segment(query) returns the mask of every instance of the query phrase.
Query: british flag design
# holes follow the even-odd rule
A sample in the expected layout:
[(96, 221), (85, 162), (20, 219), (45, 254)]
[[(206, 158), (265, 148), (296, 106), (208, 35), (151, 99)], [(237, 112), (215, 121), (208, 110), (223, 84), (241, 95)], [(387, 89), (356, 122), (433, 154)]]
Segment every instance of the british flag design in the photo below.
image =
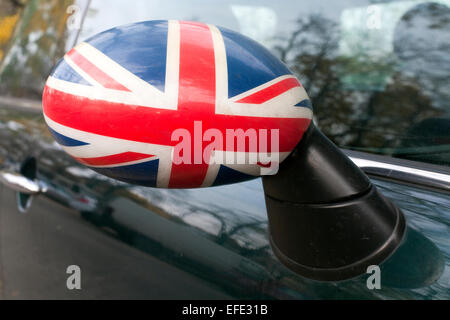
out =
[[(183, 128), (194, 134), (194, 121), (201, 121), (203, 130), (214, 128), (224, 133), (226, 129), (279, 129), (279, 155), (280, 163), (294, 149), (311, 122), (312, 110), (307, 94), (299, 82), (286, 67), (259, 44), (233, 31), (202, 23), (169, 20), (165, 21), (146, 21), (107, 30), (79, 44), (64, 56), (47, 80), (43, 95), (43, 111), (49, 130), (63, 149), (79, 162), (103, 174), (123, 181), (146, 186), (172, 188), (190, 188), (226, 184), (253, 178), (259, 174), (261, 164), (218, 164), (214, 163), (178, 164), (173, 163), (173, 149), (177, 141), (172, 141), (171, 136), (174, 130)], [(234, 147), (230, 150), (225, 146), (217, 152), (250, 153), (249, 149)]]

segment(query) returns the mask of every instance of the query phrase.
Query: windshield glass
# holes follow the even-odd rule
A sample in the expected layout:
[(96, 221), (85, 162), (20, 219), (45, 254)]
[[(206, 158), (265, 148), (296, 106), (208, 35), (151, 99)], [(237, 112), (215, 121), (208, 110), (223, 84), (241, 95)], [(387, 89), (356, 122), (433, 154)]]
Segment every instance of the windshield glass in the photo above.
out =
[[(131, 3), (120, 0), (101, 1), (92, 0), (83, 21), (79, 23), (81, 29), (78, 42), (106, 29), (123, 24), (152, 19), (172, 19), (200, 21), (214, 24), (238, 31), (260, 42), (286, 63), (291, 70), (298, 76), (311, 98), (315, 114), (314, 121), (329, 138), (343, 148), (450, 166), (450, 0), (408, 0), (404, 1), (362, 0), (331, 1), (327, 0), (306, 1), (288, 0), (282, 2), (268, 1), (219, 0), (215, 1), (197, 0), (182, 1), (164, 0), (135, 0)], [(0, 65), (0, 77), (4, 76), (3, 72), (13, 60), (4, 58)], [(0, 94), (7, 94), (9, 89), (2, 84)], [(21, 81), (21, 91), (27, 85), (27, 81)]]
[(417, 0), (409, 1), (283, 1), (283, 5), (273, 1), (208, 1), (197, 0), (185, 1), (134, 1), (133, 7), (122, 1), (114, 1), (107, 7), (100, 1), (93, 0), (80, 39), (119, 24), (150, 19), (171, 19), (194, 20), (217, 24), (240, 32), (262, 43), (286, 63), (298, 76), (311, 97), (315, 113), (315, 121), (325, 134), (341, 147), (446, 165), (450, 164), (450, 0), (430, 1)]

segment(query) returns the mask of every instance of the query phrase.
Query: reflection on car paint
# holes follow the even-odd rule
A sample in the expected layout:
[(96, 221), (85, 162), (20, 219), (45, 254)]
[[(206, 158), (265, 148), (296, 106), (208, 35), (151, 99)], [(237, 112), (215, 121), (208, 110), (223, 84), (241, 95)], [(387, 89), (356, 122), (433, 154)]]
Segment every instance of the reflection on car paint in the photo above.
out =
[[(403, 250), (395, 253), (381, 270), (387, 274), (380, 290), (367, 290), (365, 276), (338, 283), (323, 283), (303, 278), (286, 269), (274, 256), (268, 244), (266, 229), (267, 220), (261, 181), (255, 180), (238, 184), (207, 189), (168, 190), (139, 187), (94, 175), (87, 175), (82, 167), (63, 153), (45, 144), (47, 148), (33, 150), (43, 161), (39, 169), (39, 177), (49, 183), (63, 204), (81, 213), (80, 217), (88, 220), (103, 233), (106, 226), (122, 241), (220, 287), (225, 291), (237, 297), (254, 298), (398, 298), (446, 298), (449, 287), (449, 258), (450, 248), (447, 240), (450, 217), (450, 200), (437, 193), (374, 180), (378, 187), (402, 208), (412, 229), (408, 231), (409, 237), (402, 246)], [(4, 155), (4, 163), (12, 165), (30, 151), (28, 144), (38, 137), (42, 139), (45, 128), (34, 120), (40, 115), (19, 118), (16, 111), (2, 108), (1, 125), (14, 118), (27, 125), (17, 132), (8, 128), (1, 131), (0, 154)], [(428, 247), (428, 270), (410, 270), (411, 280), (399, 282), (388, 275), (398, 273), (405, 255), (421, 259), (425, 256), (413, 250)], [(77, 197), (88, 196), (95, 200), (96, 205), (89, 208), (78, 206)], [(1, 151), (13, 149), (11, 145), (16, 145), (17, 154), (9, 154)], [(82, 187), (78, 193), (70, 189), (74, 183)], [(27, 130), (34, 130), (35, 136), (27, 134)], [(206, 220), (204, 224), (198, 225), (199, 218)], [(47, 135), (45, 139), (52, 139)]]

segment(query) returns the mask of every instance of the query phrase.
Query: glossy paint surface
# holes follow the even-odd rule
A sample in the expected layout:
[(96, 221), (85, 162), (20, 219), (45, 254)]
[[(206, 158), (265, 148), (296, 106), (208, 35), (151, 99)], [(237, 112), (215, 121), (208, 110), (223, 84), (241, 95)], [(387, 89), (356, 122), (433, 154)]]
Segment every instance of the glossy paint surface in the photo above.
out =
[[(38, 110), (34, 112), (19, 110), (15, 104), (15, 109), (1, 107), (0, 112), (0, 152), (2, 166), (11, 167), (18, 166), (26, 156), (35, 156), (39, 164), (38, 179), (48, 185), (48, 193), (34, 198), (31, 207), (25, 215), (18, 211), (13, 192), (1, 186), (0, 233), (3, 282), (2, 295), (6, 298), (108, 298), (189, 298), (358, 299), (449, 299), (450, 249), (448, 239), (450, 224), (450, 198), (447, 194), (373, 180), (382, 192), (396, 203), (405, 213), (409, 227), (406, 240), (397, 252), (382, 265), (382, 286), (380, 290), (369, 290), (366, 285), (368, 275), (342, 282), (323, 283), (303, 278), (286, 269), (274, 256), (268, 242), (266, 211), (261, 183), (259, 179), (233, 185), (205, 189), (175, 190), (149, 188), (121, 183), (93, 172), (72, 159), (53, 141)], [(84, 289), (76, 293), (65, 290), (65, 267), (72, 264), (80, 264), (84, 274)]]
[[(260, 155), (273, 152), (278, 158), (273, 161), (276, 166), (292, 151), (308, 127), (312, 117), (311, 105), (305, 90), (285, 65), (258, 43), (235, 32), (203, 23), (170, 20), (166, 21), (148, 21), (110, 29), (86, 40), (67, 53), (47, 81), (43, 96), (43, 111), (48, 125), (54, 137), (72, 157), (100, 173), (130, 183), (155, 187), (182, 188), (204, 187), (251, 179), (259, 175), (270, 162), (263, 161)], [(223, 161), (226, 154), (246, 156), (244, 161)], [(176, 162), (177, 146), (186, 143), (181, 161)], [(243, 144), (232, 134), (242, 132)], [(258, 155), (253, 161), (248, 159), (253, 154)]]

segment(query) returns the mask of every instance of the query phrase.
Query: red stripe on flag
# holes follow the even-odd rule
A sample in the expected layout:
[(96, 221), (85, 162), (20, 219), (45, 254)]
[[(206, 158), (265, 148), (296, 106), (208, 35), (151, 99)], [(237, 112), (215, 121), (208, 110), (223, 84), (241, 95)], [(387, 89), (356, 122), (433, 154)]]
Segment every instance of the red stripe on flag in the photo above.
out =
[[(179, 141), (172, 141), (171, 136), (174, 130), (181, 128), (185, 128), (191, 132), (191, 121), (187, 121), (188, 114), (172, 110), (129, 105), (99, 100), (94, 100), (84, 97), (71, 95), (46, 86), (44, 90), (43, 108), (44, 114), (52, 120), (62, 125), (75, 129), (105, 136), (134, 141), (161, 145), (172, 146), (176, 145)], [(216, 114), (212, 117), (204, 120), (202, 124), (203, 131), (212, 128), (218, 129), (225, 138), (227, 129), (233, 130), (240, 129), (245, 131), (249, 129), (266, 130), (279, 129), (279, 152), (292, 151), (308, 127), (311, 120), (306, 118), (274, 118)], [(246, 150), (232, 149), (226, 151), (248, 151)]]
[(67, 54), (74, 63), (85, 72), (104, 87), (106, 88), (119, 90), (124, 91), (131, 91), (125, 87), (121, 84), (109, 76), (104, 72), (97, 67), (82, 55), (75, 49), (70, 50)]
[(154, 155), (132, 152), (126, 152), (122, 153), (101, 157), (83, 158), (79, 158), (75, 157), (75, 159), (82, 163), (86, 165), (92, 165), (96, 166), (101, 165), (111, 165), (140, 160), (146, 158), (153, 157)]
[[(184, 117), (191, 118), (192, 122), (210, 117), (214, 117), (215, 111), (215, 59), (212, 35), (209, 28), (206, 24), (186, 22), (180, 22), (180, 57), (179, 80), (178, 103), (178, 112), (182, 113)], [(209, 165), (203, 161), (203, 147), (195, 148), (196, 142), (191, 143), (191, 164), (172, 164), (171, 174), (169, 182), (169, 188), (200, 187), (204, 181)], [(193, 137), (194, 132), (193, 127), (188, 129)]]
[(300, 87), (301, 85), (297, 79), (293, 78), (288, 78), (274, 84), (268, 87), (250, 95), (239, 100), (236, 102), (241, 103), (260, 104), (265, 102), (295, 87)]

